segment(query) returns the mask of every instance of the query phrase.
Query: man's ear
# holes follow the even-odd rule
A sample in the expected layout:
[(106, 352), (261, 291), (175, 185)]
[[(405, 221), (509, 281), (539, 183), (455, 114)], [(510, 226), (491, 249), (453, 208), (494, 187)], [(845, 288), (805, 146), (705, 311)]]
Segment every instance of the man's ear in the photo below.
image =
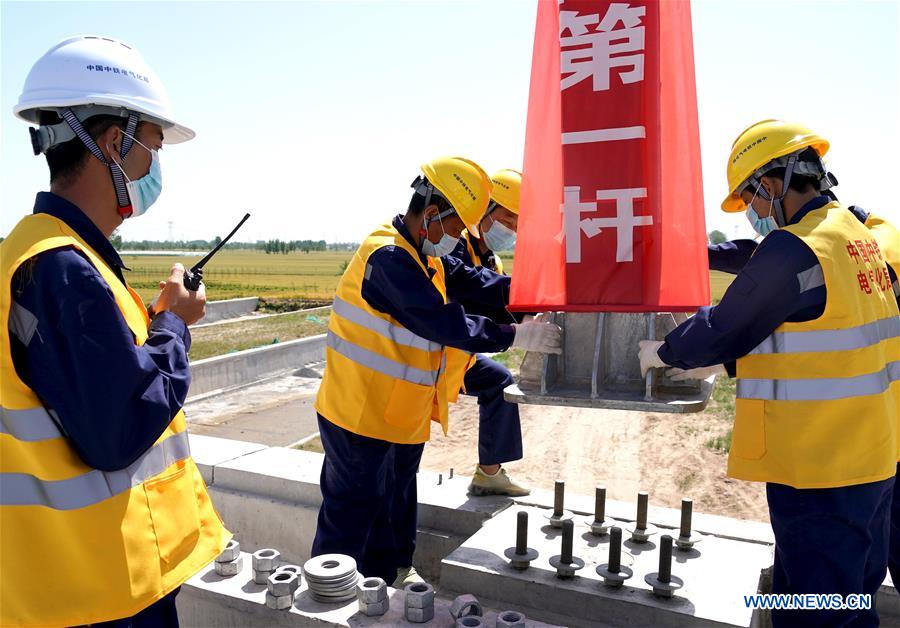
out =
[(774, 177), (764, 176), (760, 180), (761, 184), (764, 188), (771, 198), (778, 198), (781, 196), (783, 183), (781, 180)]
[(108, 162), (114, 160), (121, 161), (121, 146), (124, 135), (118, 126), (112, 125), (97, 138), (96, 143), (103, 153)]
[(431, 204), (425, 208), (424, 213), (425, 218), (430, 220), (436, 217), (439, 212), (439, 207), (435, 204)]

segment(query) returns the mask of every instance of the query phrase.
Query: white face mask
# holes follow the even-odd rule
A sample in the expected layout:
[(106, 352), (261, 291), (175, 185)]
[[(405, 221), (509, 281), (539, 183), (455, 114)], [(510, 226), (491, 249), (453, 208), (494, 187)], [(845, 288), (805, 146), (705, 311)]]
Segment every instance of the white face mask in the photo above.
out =
[(761, 183), (757, 188), (751, 200), (745, 213), (754, 231), (763, 237), (778, 229), (777, 223), (772, 215), (772, 211), (774, 200), (774, 196), (770, 201), (770, 206), (767, 218), (760, 218), (752, 206), (752, 203), (758, 195)]
[(160, 196), (162, 189), (162, 183), (161, 168), (158, 156), (158, 151), (149, 148), (132, 136), (124, 132), (122, 133), (129, 136), (133, 141), (151, 154), (151, 163), (148, 173), (141, 178), (133, 180), (128, 177), (118, 160), (113, 160), (127, 181), (126, 189), (132, 208), (132, 212), (128, 217), (133, 218), (144, 214), (147, 210)]
[[(422, 238), (422, 251), (426, 256), (438, 258), (449, 254), (455, 249), (459, 241), (459, 238), (454, 238), (450, 236), (444, 231), (440, 213), (438, 213), (437, 218), (441, 227), (443, 234), (439, 242), (435, 244), (428, 239), (427, 234)], [(424, 227), (427, 233), (429, 221), (426, 217)]]
[(483, 233), (484, 240), (490, 249), (494, 251), (504, 251), (514, 249), (517, 233), (500, 222), (490, 218), (492, 222), (491, 227)]

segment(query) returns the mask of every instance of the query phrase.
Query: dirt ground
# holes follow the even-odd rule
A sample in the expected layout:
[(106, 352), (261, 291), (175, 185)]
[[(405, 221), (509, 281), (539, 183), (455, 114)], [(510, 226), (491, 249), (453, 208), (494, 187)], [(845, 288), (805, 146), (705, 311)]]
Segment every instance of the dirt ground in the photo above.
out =
[[(510, 475), (534, 488), (552, 489), (555, 479), (565, 479), (567, 491), (591, 496), (597, 484), (606, 484), (609, 499), (632, 501), (640, 489), (650, 492), (651, 504), (679, 508), (682, 497), (693, 498), (695, 511), (761, 521), (768, 521), (764, 484), (733, 480), (725, 476), (727, 456), (708, 447), (707, 442), (728, 428), (728, 422), (711, 412), (684, 415), (658, 414), (548, 406), (522, 405), (521, 410), (525, 458), (504, 466)], [(449, 436), (444, 437), (438, 425), (433, 424), (432, 439), (425, 449), (421, 468), (443, 472), (453, 467), (460, 473), (471, 474), (477, 458), (478, 406), (473, 398), (461, 397), (459, 403), (451, 406)]]

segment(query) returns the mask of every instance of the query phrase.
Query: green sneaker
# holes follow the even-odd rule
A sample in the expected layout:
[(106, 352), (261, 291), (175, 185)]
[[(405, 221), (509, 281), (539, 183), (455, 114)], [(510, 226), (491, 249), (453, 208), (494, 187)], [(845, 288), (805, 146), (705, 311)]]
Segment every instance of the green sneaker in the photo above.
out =
[(471, 482), (468, 488), (469, 493), (474, 496), (478, 496), (499, 495), (517, 497), (525, 496), (530, 494), (530, 489), (510, 479), (503, 468), (493, 475), (489, 475), (483, 471), (479, 465), (476, 465), (476, 469)]
[(402, 589), (410, 584), (420, 582), (426, 582), (417, 572), (414, 567), (410, 566), (411, 567), (401, 568), (397, 568), (397, 577), (391, 586), (396, 589)]

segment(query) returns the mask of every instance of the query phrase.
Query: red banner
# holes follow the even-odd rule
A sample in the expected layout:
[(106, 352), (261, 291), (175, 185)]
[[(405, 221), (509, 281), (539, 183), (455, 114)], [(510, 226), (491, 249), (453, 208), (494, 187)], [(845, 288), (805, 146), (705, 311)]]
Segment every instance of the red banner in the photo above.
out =
[(527, 123), (522, 196), (510, 308), (527, 311), (688, 311), (710, 302), (690, 10), (689, 1), (539, 0)]

